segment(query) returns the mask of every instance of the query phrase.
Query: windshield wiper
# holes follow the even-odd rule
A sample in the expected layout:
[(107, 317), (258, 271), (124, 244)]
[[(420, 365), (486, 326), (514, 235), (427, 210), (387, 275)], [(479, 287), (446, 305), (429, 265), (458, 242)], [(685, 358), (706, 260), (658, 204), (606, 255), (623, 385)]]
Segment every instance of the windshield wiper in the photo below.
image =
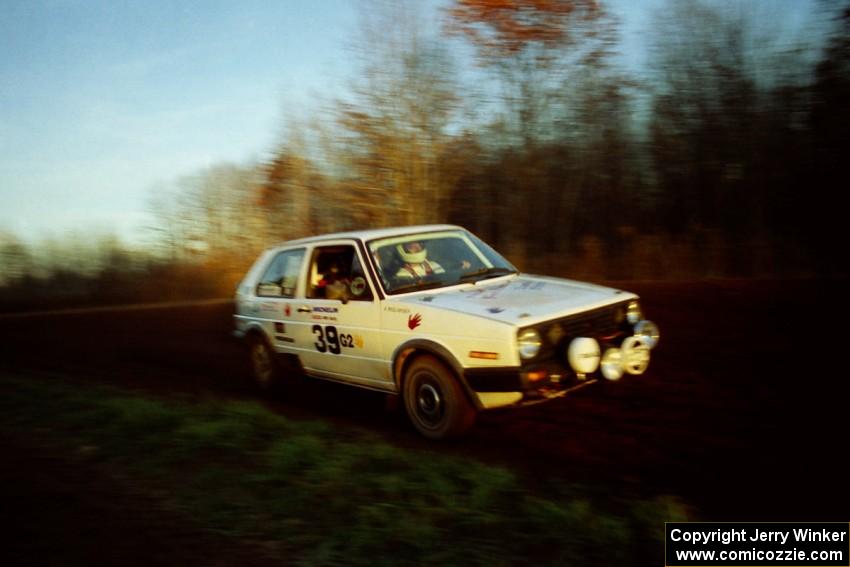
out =
[(402, 285), (389, 291), (390, 294), (394, 294), (405, 291), (432, 289), (438, 287), (442, 287), (446, 283), (439, 281), (432, 281), (428, 282), (414, 282)]
[(515, 270), (503, 267), (490, 267), (488, 268), (481, 268), (481, 269), (466, 273), (460, 276), (458, 282), (464, 282), (470, 280), (478, 281), (495, 277), (516, 273)]

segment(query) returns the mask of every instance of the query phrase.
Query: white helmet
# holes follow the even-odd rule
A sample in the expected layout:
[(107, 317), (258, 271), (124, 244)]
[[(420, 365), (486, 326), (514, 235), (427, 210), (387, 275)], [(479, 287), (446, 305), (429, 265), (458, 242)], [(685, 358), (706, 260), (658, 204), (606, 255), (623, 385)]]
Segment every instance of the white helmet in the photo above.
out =
[[(397, 250), (405, 263), (414, 264), (418, 264), (424, 262), (427, 255), (427, 251), (423, 245), (417, 241), (397, 245)], [(419, 250), (409, 251), (406, 248), (415, 244), (419, 246)]]

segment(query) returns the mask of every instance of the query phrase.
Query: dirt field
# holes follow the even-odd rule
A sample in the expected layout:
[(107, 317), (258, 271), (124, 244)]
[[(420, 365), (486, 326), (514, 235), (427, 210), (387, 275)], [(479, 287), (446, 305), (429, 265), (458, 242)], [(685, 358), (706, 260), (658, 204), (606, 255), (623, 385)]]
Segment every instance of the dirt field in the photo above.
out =
[[(434, 444), (422, 440), (381, 395), (323, 382), (305, 381), (290, 389), (287, 398), (269, 401), (270, 407), (292, 418), (328, 419), (341, 427), (361, 426), (376, 431), (394, 443), (424, 451), (456, 452), (518, 469), (534, 480), (603, 483), (612, 493), (673, 494), (693, 505), (702, 519), (721, 520), (847, 521), (850, 503), (845, 470), (839, 463), (847, 452), (847, 339), (844, 332), (850, 309), (842, 294), (848, 282), (810, 280), (619, 284), (642, 295), (645, 312), (661, 326), (662, 338), (647, 375), (587, 389), (572, 397), (529, 408), (483, 414), (469, 436), (452, 444)], [(255, 396), (245, 374), (239, 347), (231, 341), (230, 304), (189, 307), (0, 319), (0, 371), (69, 376), (128, 386), (166, 396), (176, 392), (234, 398)], [(120, 511), (98, 503), (109, 498), (102, 487), (73, 475), (44, 475), (45, 455), (35, 455), (18, 443), (4, 443), (3, 511), (18, 527), (13, 536), (36, 549), (42, 539), (60, 547), (63, 536), (77, 550), (90, 536), (67, 506), (83, 506), (93, 523)], [(120, 533), (161, 541), (131, 522)], [(176, 548), (195, 536), (184, 534)]]

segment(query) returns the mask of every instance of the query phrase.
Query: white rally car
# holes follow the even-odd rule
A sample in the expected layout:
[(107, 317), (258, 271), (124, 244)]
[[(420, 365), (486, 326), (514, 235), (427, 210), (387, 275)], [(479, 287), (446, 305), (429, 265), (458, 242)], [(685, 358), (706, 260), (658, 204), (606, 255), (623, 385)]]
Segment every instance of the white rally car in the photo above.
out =
[(569, 280), (520, 274), (508, 261), (468, 231), (453, 225), (431, 225), (332, 234), (290, 241), (263, 252), (240, 284), (236, 293), (235, 335), (248, 341), (252, 371), (259, 385), (267, 389), (291, 372), (400, 395), (413, 425), (425, 436), (436, 439), (458, 435), (471, 426), (479, 410), (548, 400), (596, 381), (598, 374), (609, 380), (644, 373), (659, 335), (657, 326), (643, 317), (636, 294)]

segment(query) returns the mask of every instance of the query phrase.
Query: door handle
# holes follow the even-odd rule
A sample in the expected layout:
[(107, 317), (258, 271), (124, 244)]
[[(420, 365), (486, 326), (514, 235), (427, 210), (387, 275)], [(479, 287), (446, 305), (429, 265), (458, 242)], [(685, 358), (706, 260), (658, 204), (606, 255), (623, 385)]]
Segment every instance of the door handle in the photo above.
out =
[(306, 306), (302, 306), (297, 309), (297, 311), (300, 313), (307, 313), (311, 312), (311, 308)]

